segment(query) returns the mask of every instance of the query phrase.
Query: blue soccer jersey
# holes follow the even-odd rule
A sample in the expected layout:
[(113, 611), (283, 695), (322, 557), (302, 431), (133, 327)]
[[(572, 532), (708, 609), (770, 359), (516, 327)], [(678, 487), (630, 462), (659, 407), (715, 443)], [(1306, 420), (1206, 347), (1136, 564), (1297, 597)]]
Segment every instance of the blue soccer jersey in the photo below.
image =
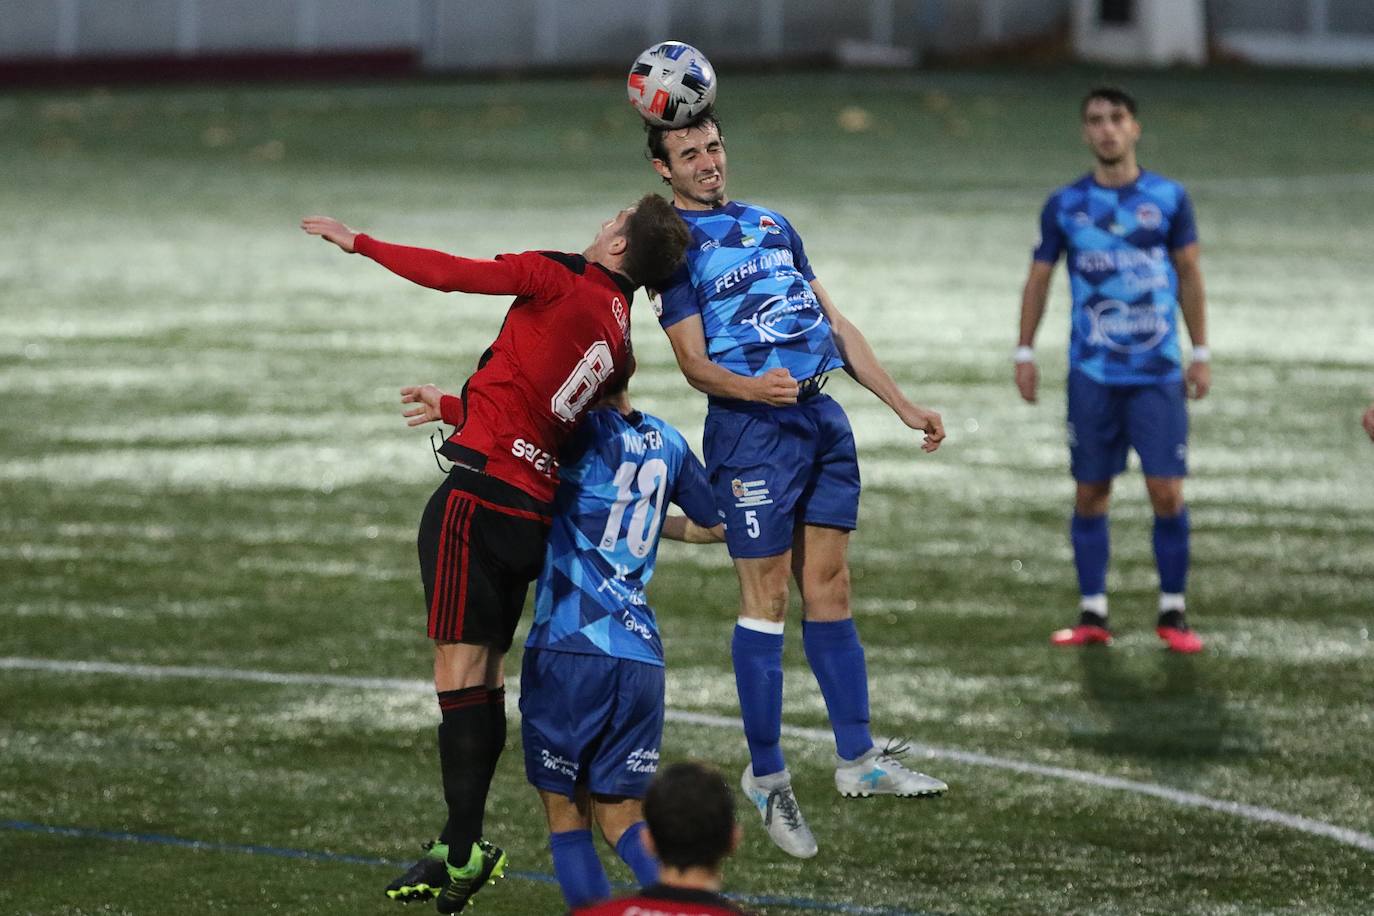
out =
[(662, 523), (668, 501), (679, 505), (696, 524), (709, 528), (719, 521), (702, 465), (679, 432), (659, 418), (635, 412), (626, 417), (610, 407), (587, 412), (560, 460), (560, 485), (555, 498), (555, 515), (546, 547), (545, 562), (536, 584), (535, 617), (525, 647), (606, 656), (663, 666), (663, 650), (654, 614), (647, 602), (644, 590), (653, 574)]
[(1041, 215), (1041, 235), (1032, 257), (1053, 265), (1064, 252), (1071, 284), (1072, 308), (1069, 367), (1104, 385), (1131, 385), (1169, 382), (1182, 379), (1178, 326), (1178, 279), (1170, 254), (1197, 241), (1197, 232), (1191, 203), (1182, 185), (1143, 169), (1134, 183), (1118, 188), (1101, 187), (1090, 174), (1050, 195)]
[(758, 376), (776, 367), (787, 369), (799, 382), (843, 366), (828, 320), (809, 282), (815, 279), (799, 235), (781, 214), (759, 206), (734, 202), (706, 211), (678, 210), (692, 231), (686, 261), (654, 307), (665, 329), (695, 314), (701, 317), (710, 360), (739, 375)]

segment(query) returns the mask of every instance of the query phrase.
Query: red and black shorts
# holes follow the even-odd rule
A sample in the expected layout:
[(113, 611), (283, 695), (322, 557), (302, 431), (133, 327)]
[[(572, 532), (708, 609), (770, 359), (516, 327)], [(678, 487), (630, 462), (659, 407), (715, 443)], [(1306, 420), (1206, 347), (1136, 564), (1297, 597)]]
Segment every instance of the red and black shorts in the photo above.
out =
[(530, 583), (536, 579), (542, 567), (552, 508), (508, 483), (457, 465), (427, 503), (421, 522), (418, 539), (420, 565), (428, 612), (428, 634), (432, 639), (489, 646), (505, 653), (510, 648)]

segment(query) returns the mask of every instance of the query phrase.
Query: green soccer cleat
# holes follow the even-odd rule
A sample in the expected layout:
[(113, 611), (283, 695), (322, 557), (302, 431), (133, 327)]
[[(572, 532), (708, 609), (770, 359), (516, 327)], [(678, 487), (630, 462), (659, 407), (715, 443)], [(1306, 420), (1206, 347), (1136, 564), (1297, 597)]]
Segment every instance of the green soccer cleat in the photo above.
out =
[(455, 867), (448, 861), (444, 862), (448, 880), (436, 900), (437, 912), (448, 914), (462, 911), (474, 895), (487, 884), (494, 884), (496, 879), (502, 877), (508, 861), (506, 853), (500, 848), (483, 839), (472, 845), (468, 861), (461, 867)]
[(403, 903), (427, 900), (436, 897), (449, 882), (446, 860), (448, 849), (446, 844), (436, 840), (423, 845), (424, 855), (403, 874), (392, 881), (386, 888), (385, 892), (388, 898)]

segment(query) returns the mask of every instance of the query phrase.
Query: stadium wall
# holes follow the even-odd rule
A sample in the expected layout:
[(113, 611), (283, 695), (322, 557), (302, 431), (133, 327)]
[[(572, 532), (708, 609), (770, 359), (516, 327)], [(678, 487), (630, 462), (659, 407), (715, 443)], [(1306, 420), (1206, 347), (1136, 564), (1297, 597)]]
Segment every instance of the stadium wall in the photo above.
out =
[[(0, 80), (55, 74), (139, 74), (279, 77), (337, 72), (553, 70), (618, 67), (651, 42), (670, 36), (700, 45), (719, 62), (760, 65), (826, 59), (860, 62), (913, 63), (923, 52), (949, 58), (989, 48), (1009, 48), (1064, 33), (1071, 18), (1119, 16), (1123, 8), (1138, 19), (1162, 0), (749, 0), (639, 0), (632, 4), (619, 0), (279, 0), (266, 4), (252, 0), (4, 0), (0, 26)], [(1374, 3), (1369, 0), (1205, 0), (1206, 28), (1213, 47), (1226, 55), (1272, 64), (1363, 66), (1374, 64)]]

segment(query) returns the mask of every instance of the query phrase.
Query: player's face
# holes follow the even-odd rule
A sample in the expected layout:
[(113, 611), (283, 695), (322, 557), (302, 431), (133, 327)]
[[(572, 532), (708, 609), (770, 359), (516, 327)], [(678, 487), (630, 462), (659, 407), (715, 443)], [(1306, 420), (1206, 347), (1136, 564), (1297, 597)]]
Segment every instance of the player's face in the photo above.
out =
[(671, 131), (664, 136), (664, 146), (668, 155), (667, 162), (655, 158), (654, 165), (661, 176), (669, 181), (677, 205), (684, 209), (709, 209), (726, 204), (726, 151), (717, 127), (707, 124), (690, 129)]
[(1083, 136), (1094, 155), (1102, 164), (1110, 166), (1120, 163), (1133, 153), (1141, 131), (1140, 125), (1125, 106), (1103, 99), (1091, 99), (1083, 113)]
[(618, 254), (624, 251), (625, 243), (624, 235), (626, 222), (636, 207), (627, 207), (611, 218), (602, 223), (600, 228), (590, 247), (583, 253), (586, 258), (593, 261), (603, 261), (607, 254)]

